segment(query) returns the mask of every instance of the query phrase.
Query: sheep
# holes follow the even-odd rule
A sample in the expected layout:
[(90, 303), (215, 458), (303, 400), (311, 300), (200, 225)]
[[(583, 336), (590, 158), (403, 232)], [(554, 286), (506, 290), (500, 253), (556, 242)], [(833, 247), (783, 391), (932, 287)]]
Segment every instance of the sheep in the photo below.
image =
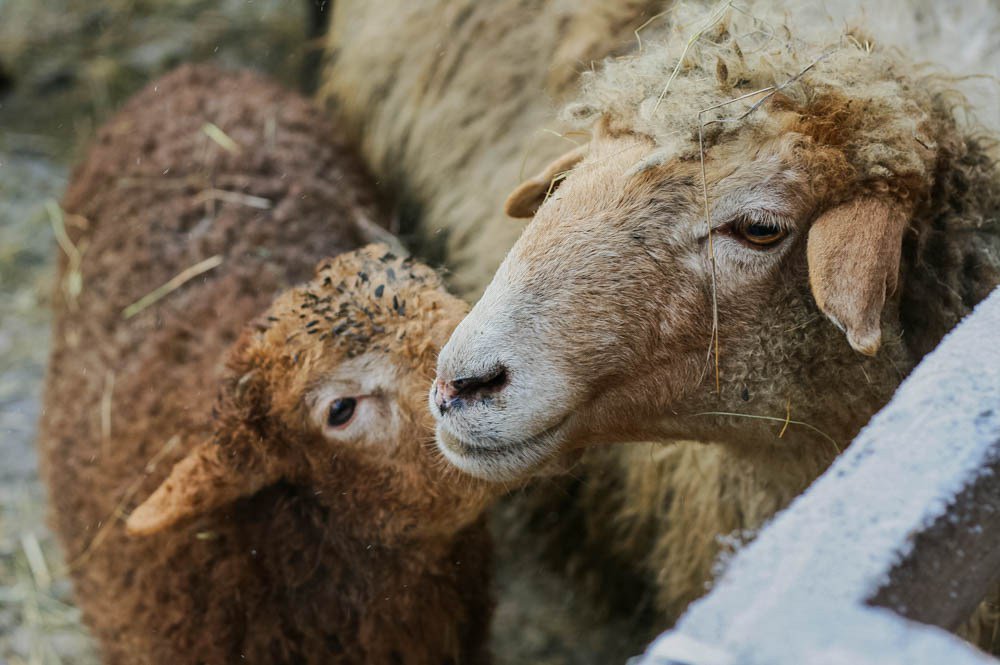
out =
[[(443, 243), (452, 270), (450, 283), (467, 298), (476, 298), (521, 228), (504, 220), (499, 208), (521, 173), (539, 171), (569, 143), (546, 130), (569, 128), (573, 123), (556, 123), (549, 110), (575, 93), (575, 73), (586, 70), (604, 55), (644, 50), (671, 19), (668, 2), (476, 3), (456, 1), (419, 4), (401, 9), (391, 2), (338, 2), (327, 49), (332, 61), (321, 97), (336, 104), (338, 114), (362, 136), (363, 153), (388, 193), (399, 201), (404, 221), (432, 251)], [(752, 530), (799, 491), (818, 471), (776, 463), (766, 471), (789, 468), (780, 491), (757, 492), (756, 486), (777, 487), (754, 464), (722, 453), (719, 445), (679, 443), (668, 448), (620, 447), (587, 452), (566, 492), (547, 483), (535, 489), (538, 507), (523, 518), (534, 531), (526, 535), (516, 519), (506, 530), (521, 537), (514, 550), (521, 556), (526, 545), (542, 544), (567, 566), (603, 583), (603, 597), (644, 584), (657, 592), (661, 621), (668, 623), (691, 599), (703, 593), (718, 548), (718, 535)], [(940, 33), (952, 27), (952, 38), (968, 26), (942, 15), (941, 5), (919, 2), (904, 11), (894, 4), (865, 8), (881, 34), (898, 28), (897, 44), (920, 43), (921, 53), (946, 54), (950, 62), (976, 62), (976, 48), (956, 52)], [(968, 44), (990, 42), (988, 25), (997, 23), (980, 1), (966, 11), (980, 29)], [(634, 595), (625, 596), (624, 606), (635, 607)], [(564, 138), (583, 143), (580, 136), (567, 132)], [(712, 482), (699, 485), (694, 479), (708, 475)], [(700, 491), (682, 502), (677, 495)], [(723, 500), (712, 500), (710, 486)]]
[(592, 452), (586, 465), (606, 473), (577, 504), (605, 504), (584, 519), (593, 544), (640, 564), (653, 579), (657, 606), (668, 623), (705, 589), (720, 548), (718, 535), (753, 531), (810, 483), (888, 399), (901, 380), (953, 325), (1000, 282), (1000, 178), (990, 133), (955, 110), (962, 104), (952, 80), (914, 65), (912, 58), (855, 27), (801, 29), (788, 16), (757, 3), (747, 8), (678, 6), (660, 28), (643, 35), (643, 52), (608, 61), (601, 70), (584, 75), (581, 94), (563, 110), (568, 123), (593, 134), (585, 149), (574, 148), (515, 189), (505, 204), (510, 215), (532, 218), (481, 298), (442, 351), (433, 395), (440, 447), (454, 465), (488, 479), (513, 479), (573, 447), (642, 440), (695, 442), (666, 448)]
[[(609, 55), (665, 53), (660, 43), (672, 34), (674, 57), (712, 13), (678, 21), (668, 2), (478, 3), (453, 0), (399, 7), (394, 3), (338, 1), (327, 46), (331, 60), (321, 95), (362, 138), (363, 154), (387, 193), (399, 202), (405, 225), (425, 243), (424, 252), (441, 249), (452, 271), (450, 282), (465, 298), (476, 299), (523, 227), (503, 216), (501, 206), (524, 173), (537, 173), (534, 202), (550, 188), (545, 163), (560, 174), (559, 155), (587, 142), (575, 113), (557, 120), (551, 110), (575, 98), (579, 72), (600, 68), (593, 62)], [(823, 458), (811, 465), (793, 455), (788, 463), (775, 450), (772, 465), (763, 464), (758, 450), (749, 459), (723, 443), (679, 443), (668, 446), (645, 444), (588, 450), (565, 488), (542, 482), (529, 498), (538, 504), (506, 530), (516, 533), (531, 528), (518, 545), (540, 544), (569, 569), (583, 570), (589, 581), (600, 580), (603, 598), (628, 588), (622, 604), (633, 609), (637, 585), (652, 590), (662, 625), (669, 624), (690, 600), (704, 593), (719, 548), (719, 535), (751, 532), (807, 485), (827, 463)], [(919, 45), (919, 58), (946, 59), (958, 72), (991, 71), (978, 55), (997, 51), (998, 17), (985, 0), (949, 6), (917, 0), (902, 8), (897, 2), (864, 7), (879, 37), (901, 46)], [(799, 400), (766, 411), (747, 385), (748, 404), (739, 399), (740, 410), (782, 419), (806, 421)], [(803, 14), (807, 3), (799, 3), (759, 30), (780, 40), (787, 20)], [(696, 102), (676, 92), (657, 107), (656, 119), (668, 117), (669, 100), (676, 99), (689, 127)], [(984, 121), (997, 117), (994, 87), (975, 100)], [(721, 72), (735, 88), (742, 65), (718, 70), (709, 56), (707, 76), (713, 81)], [(673, 71), (636, 79), (659, 95)], [(887, 396), (899, 378), (872, 388), (868, 408)], [(799, 22), (826, 31), (836, 22), (814, 13)], [(958, 158), (974, 170), (985, 144)], [(733, 430), (775, 422), (733, 417)], [(959, 170), (950, 184), (942, 177), (941, 188), (969, 188)], [(927, 348), (950, 324), (942, 314), (941, 329), (916, 346)], [(720, 416), (693, 416), (681, 433), (686, 438), (696, 423)], [(519, 190), (526, 207), (516, 213), (532, 212), (530, 189)], [(956, 80), (943, 87), (967, 90), (971, 80)], [(781, 440), (806, 427), (790, 423)], [(844, 16), (852, 15), (851, 3), (835, 3)], [(679, 69), (680, 82), (697, 77)], [(988, 275), (970, 279), (988, 284)], [(864, 413), (847, 418), (861, 423)], [(704, 355), (708, 342), (697, 342)], [(805, 329), (791, 332), (807, 338)]]
[[(435, 452), (425, 399), (437, 351), (468, 306), (445, 292), (436, 273), (377, 244), (358, 248), (384, 232), (372, 185), (344, 139), (306, 101), (254, 75), (187, 66), (149, 85), (100, 131), (64, 198), (67, 256), (62, 257), (39, 447), (54, 529), (60, 537), (83, 616), (101, 646), (105, 663), (487, 663), (486, 640), (491, 609), (489, 535), (482, 518), (494, 486), (458, 475)], [(180, 285), (175, 276), (193, 274), (201, 275)], [(161, 284), (180, 286), (165, 295)]]

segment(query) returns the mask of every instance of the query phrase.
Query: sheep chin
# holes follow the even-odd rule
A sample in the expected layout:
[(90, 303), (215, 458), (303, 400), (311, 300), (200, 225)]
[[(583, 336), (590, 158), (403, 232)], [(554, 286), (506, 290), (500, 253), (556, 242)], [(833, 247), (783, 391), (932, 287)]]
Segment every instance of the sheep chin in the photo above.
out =
[(436, 441), (439, 450), (448, 462), (462, 472), (477, 478), (494, 482), (511, 482), (524, 480), (543, 472), (558, 454), (562, 437), (558, 434), (562, 421), (554, 427), (521, 441), (487, 448), (464, 440), (449, 431), (443, 423), (439, 424), (436, 431)]

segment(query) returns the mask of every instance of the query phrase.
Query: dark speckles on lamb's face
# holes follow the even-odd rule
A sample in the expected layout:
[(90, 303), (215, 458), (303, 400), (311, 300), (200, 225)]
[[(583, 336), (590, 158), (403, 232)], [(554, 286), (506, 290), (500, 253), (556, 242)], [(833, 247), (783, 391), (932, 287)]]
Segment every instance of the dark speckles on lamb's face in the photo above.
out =
[[(430, 448), (421, 444), (432, 436), (433, 424), (424, 402), (433, 373), (437, 353), (468, 308), (445, 291), (437, 274), (428, 268), (397, 257), (376, 244), (321, 263), (312, 282), (281, 295), (264, 318), (267, 326), (252, 340), (245, 354), (252, 358), (250, 365), (266, 365), (263, 377), (272, 400), (271, 414), (282, 414), (282, 429), (301, 441), (321, 436), (333, 446), (385, 451), (395, 458), (427, 453)], [(354, 408), (351, 418), (343, 419), (343, 400), (352, 400)], [(340, 409), (333, 422), (328, 416), (332, 408)]]
[(445, 292), (438, 275), (429, 268), (395, 257), (382, 246), (374, 245), (338, 257), (322, 265), (311, 283), (287, 292), (276, 300), (265, 318), (268, 327), (252, 335), (229, 363), (240, 375), (252, 375), (258, 402), (239, 405), (235, 425), (245, 428), (248, 421), (260, 421), (258, 441), (268, 457), (285, 466), (281, 474), (323, 491), (320, 496), (336, 503), (345, 487), (355, 491), (359, 474), (365, 476), (370, 498), (351, 501), (373, 501), (411, 531), (451, 528), (477, 515), (494, 492), (492, 486), (462, 475), (444, 463), (432, 444), (434, 423), (425, 402), (438, 352), (467, 311), (467, 304)]
[[(176, 486), (202, 486), (220, 504), (282, 480), (312, 489), (317, 502), (328, 507), (331, 520), (352, 533), (380, 541), (453, 531), (475, 520), (496, 492), (495, 486), (461, 475), (446, 465), (432, 445), (433, 419), (425, 403), (438, 351), (467, 311), (465, 303), (447, 293), (433, 269), (406, 264), (408, 279), (388, 281), (387, 270), (401, 270), (402, 260), (387, 257), (385, 246), (373, 245), (339, 256), (320, 266), (312, 282), (284, 292), (232, 348), (215, 418), (216, 434), (178, 465)], [(133, 531), (148, 533), (205, 507), (176, 501), (163, 513), (170, 490), (154, 493), (154, 499), (133, 521)], [(374, 294), (378, 285), (397, 302), (392, 308)], [(393, 518), (373, 522), (368, 518), (376, 510)], [(231, 469), (230, 460), (241, 460)]]

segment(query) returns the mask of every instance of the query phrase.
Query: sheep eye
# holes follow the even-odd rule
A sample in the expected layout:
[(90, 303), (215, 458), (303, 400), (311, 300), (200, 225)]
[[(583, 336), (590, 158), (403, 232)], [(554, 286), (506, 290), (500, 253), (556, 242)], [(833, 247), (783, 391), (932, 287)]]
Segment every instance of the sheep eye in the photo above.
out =
[(333, 401), (329, 409), (327, 416), (327, 425), (332, 428), (339, 428), (344, 426), (349, 423), (353, 416), (356, 408), (357, 400), (353, 398), (341, 398)]
[(772, 246), (784, 239), (787, 235), (787, 231), (780, 226), (774, 223), (756, 221), (748, 219), (741, 219), (734, 224), (734, 230), (738, 237), (751, 246), (762, 247)]

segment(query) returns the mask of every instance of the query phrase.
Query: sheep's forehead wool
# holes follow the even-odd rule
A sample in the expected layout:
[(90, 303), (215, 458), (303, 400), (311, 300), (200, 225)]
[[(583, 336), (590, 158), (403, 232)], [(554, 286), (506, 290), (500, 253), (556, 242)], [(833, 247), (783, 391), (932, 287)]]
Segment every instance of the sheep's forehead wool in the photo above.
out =
[(589, 125), (600, 119), (611, 133), (638, 133), (652, 137), (663, 151), (682, 158), (696, 158), (699, 153), (699, 128), (703, 131), (705, 148), (743, 131), (780, 133), (785, 127), (772, 119), (776, 112), (801, 112), (830, 99), (849, 100), (856, 116), (850, 125), (854, 135), (845, 139), (851, 148), (851, 160), (860, 178), (898, 177), (925, 178), (932, 165), (934, 144), (928, 111), (934, 108), (935, 80), (904, 60), (898, 52), (882, 46), (864, 34), (828, 20), (809, 26), (801, 19), (791, 28), (790, 16), (752, 3), (736, 7), (730, 3), (711, 9), (683, 4), (663, 17), (656, 31), (649, 29), (643, 36), (643, 48), (634, 55), (610, 60), (599, 71), (584, 73), (580, 100), (565, 109), (566, 117), (580, 125)]
[(287, 293), (275, 303), (264, 322), (266, 343), (282, 347), (296, 361), (306, 353), (312, 361), (321, 356), (330, 360), (356, 357), (369, 352), (393, 353), (417, 367), (432, 361), (439, 342), (427, 332), (441, 321), (453, 319), (465, 307), (446, 292), (437, 273), (409, 257), (396, 256), (386, 245), (371, 245), (359, 250), (343, 254), (321, 263), (312, 282)]

